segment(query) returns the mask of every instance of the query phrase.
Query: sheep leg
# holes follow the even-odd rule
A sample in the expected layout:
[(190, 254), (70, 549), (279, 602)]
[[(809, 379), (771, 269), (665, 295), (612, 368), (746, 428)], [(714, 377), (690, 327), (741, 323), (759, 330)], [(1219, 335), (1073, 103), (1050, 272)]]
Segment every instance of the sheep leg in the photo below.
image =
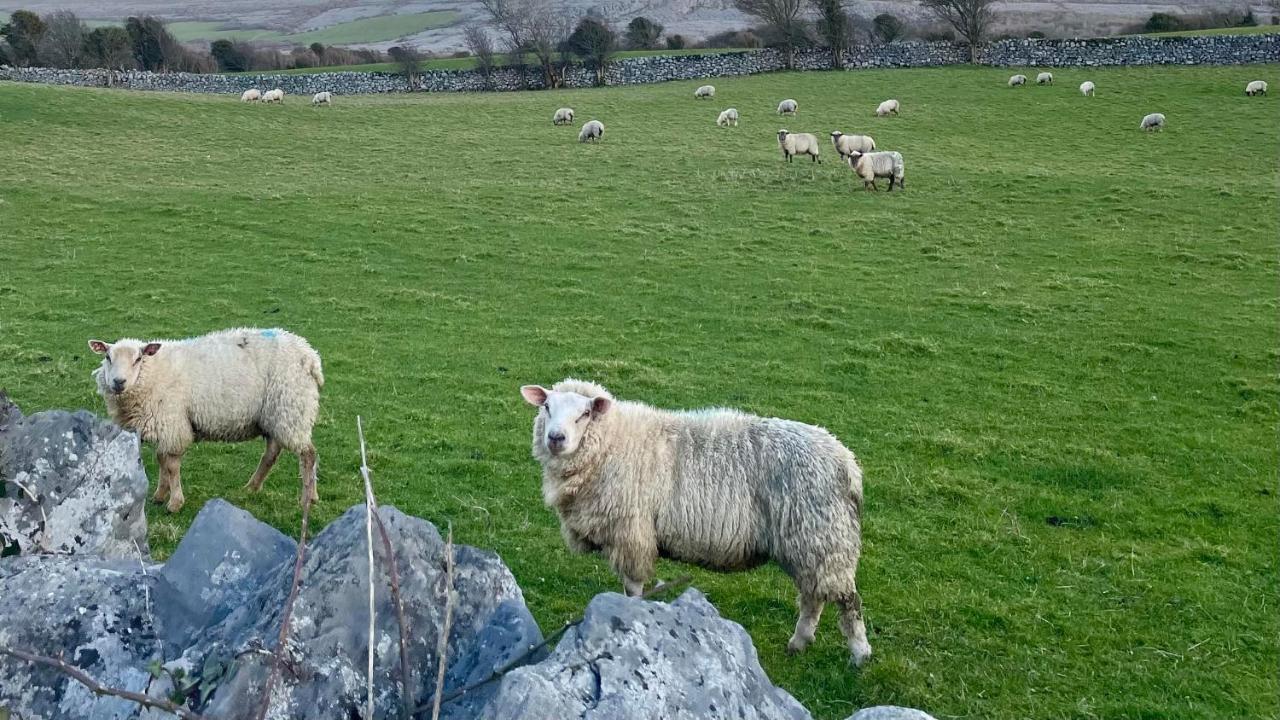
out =
[(852, 663), (856, 666), (862, 666), (870, 657), (872, 651), (866, 636), (866, 631), (862, 613), (862, 603), (859, 595), (855, 592), (846, 599), (839, 601), (840, 611), (839, 626), (847, 641), (850, 650)]
[(302, 489), (300, 502), (304, 507), (319, 501), (317, 486), (317, 454), (314, 446), (309, 446), (298, 452), (302, 483)]
[(176, 513), (183, 507), (185, 500), (180, 478), (181, 454), (158, 454), (157, 459), (160, 468), (161, 484), (167, 484), (169, 496), (166, 508), (170, 513)]
[(245, 487), (252, 492), (260, 491), (265, 480), (277, 460), (282, 448), (281, 444), (273, 438), (268, 437), (266, 448), (259, 464), (253, 475)]
[(156, 457), (160, 470), (157, 482), (157, 487), (152, 497), (152, 501), (158, 504), (165, 503), (169, 497), (170, 491), (168, 474), (166, 472), (162, 461), (163, 455), (157, 452)]
[(644, 583), (653, 578), (657, 551), (656, 539), (653, 535), (652, 527), (646, 528), (641, 523), (627, 523), (607, 550), (607, 554), (611, 567), (622, 580), (626, 594), (634, 597), (642, 594)]
[(798, 599), (799, 615), (793, 636), (789, 640), (787, 647), (787, 653), (793, 655), (805, 650), (814, 639), (816, 631), (825, 603), (812, 597), (801, 594)]

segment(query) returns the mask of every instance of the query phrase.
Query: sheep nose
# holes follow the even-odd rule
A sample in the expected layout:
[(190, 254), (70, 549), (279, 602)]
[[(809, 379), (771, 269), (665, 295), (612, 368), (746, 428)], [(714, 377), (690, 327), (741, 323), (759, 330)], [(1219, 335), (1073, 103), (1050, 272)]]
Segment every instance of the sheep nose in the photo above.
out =
[(565, 437), (564, 433), (560, 432), (553, 432), (548, 433), (548, 441), (553, 444), (560, 444), (565, 441)]
[(125, 384), (125, 380), (119, 379), (115, 379), (112, 383), (112, 387), (114, 391), (118, 393), (124, 390)]

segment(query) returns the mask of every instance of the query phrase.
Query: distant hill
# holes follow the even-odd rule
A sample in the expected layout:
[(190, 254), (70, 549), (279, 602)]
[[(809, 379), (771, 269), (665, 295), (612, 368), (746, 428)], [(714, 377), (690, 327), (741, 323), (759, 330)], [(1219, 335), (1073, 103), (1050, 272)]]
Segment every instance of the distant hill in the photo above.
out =
[[(461, 27), (469, 21), (483, 20), (483, 12), (473, 0), (330, 0), (324, 3), (305, 0), (0, 0), (0, 14), (23, 8), (42, 13), (69, 8), (87, 20), (117, 21), (130, 14), (154, 14), (176, 23), (175, 32), (184, 41), (197, 42), (232, 37), (289, 44), (317, 42), (379, 49), (406, 42), (426, 50), (445, 51), (462, 49)], [(1242, 6), (1226, 0), (1194, 0), (1178, 3), (1114, 0), (1018, 1), (1001, 3), (1002, 28), (1015, 33), (1038, 30), (1051, 37), (1106, 35), (1158, 12), (1188, 14)], [(668, 32), (698, 38), (752, 24), (726, 0), (563, 0), (562, 7), (576, 15), (591, 9), (621, 25), (638, 14), (663, 22)], [(854, 0), (852, 10), (867, 17), (888, 11), (906, 19), (926, 20), (917, 3), (904, 0)], [(1270, 11), (1258, 5), (1254, 12), (1269, 18)]]

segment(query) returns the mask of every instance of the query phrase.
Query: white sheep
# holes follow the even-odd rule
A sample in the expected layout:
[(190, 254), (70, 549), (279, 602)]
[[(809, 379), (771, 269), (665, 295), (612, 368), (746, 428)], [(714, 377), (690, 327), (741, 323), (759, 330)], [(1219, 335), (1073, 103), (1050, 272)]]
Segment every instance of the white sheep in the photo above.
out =
[(1036, 82), (1039, 85), (1053, 85), (1053, 75), (1049, 72), (1041, 72), (1037, 75)]
[(243, 92), (240, 98), (241, 102), (255, 102), (261, 100), (263, 93), (254, 87)]
[(310, 435), (318, 414), (319, 392), (324, 383), (320, 357), (305, 339), (280, 329), (229, 329), (182, 341), (122, 339), (112, 344), (90, 339), (89, 347), (104, 359), (92, 375), (113, 421), (154, 444), (160, 476), (153, 500), (166, 503), (169, 512), (177, 512), (185, 502), (180, 477), (182, 455), (193, 442), (206, 440), (232, 442), (264, 437), (268, 441), (261, 461), (246, 487), (258, 491), (283, 447), (299, 456), (304, 503), (316, 501), (317, 454)]
[(1157, 130), (1162, 131), (1165, 124), (1165, 116), (1159, 112), (1145, 115), (1140, 124), (1140, 130), (1151, 131)]
[(743, 570), (774, 559), (799, 589), (799, 617), (787, 651), (798, 652), (810, 645), (826, 602), (840, 605), (839, 624), (855, 664), (863, 664), (871, 655), (856, 584), (856, 571), (861, 549), (862, 472), (854, 455), (825, 429), (803, 423), (721, 409), (674, 412), (616, 399), (595, 383), (566, 379), (550, 389), (528, 384), (520, 389), (524, 400), (538, 408), (533, 425), (532, 452), (541, 465), (543, 501), (557, 512), (566, 545), (575, 552), (601, 551), (629, 595), (639, 595), (654, 575), (654, 563), (660, 555), (722, 571)]
[(1248, 83), (1245, 90), (1246, 96), (1267, 95), (1268, 85), (1265, 81), (1259, 80), (1255, 80)]
[(1093, 81), (1084, 81), (1079, 87), (1081, 94), (1085, 96), (1094, 96), (1096, 87)]
[(332, 104), (333, 95), (332, 92), (326, 91), (316, 93), (313, 97), (312, 102), (313, 106), (324, 104)]
[(714, 98), (716, 90), (714, 86), (710, 85), (704, 85), (697, 88), (694, 93), (695, 98), (701, 99), (705, 98), (709, 99)]
[(850, 166), (863, 181), (865, 190), (873, 191), (878, 189), (875, 183), (876, 178), (883, 177), (889, 178), (890, 182), (888, 190), (892, 191), (895, 181), (900, 189), (904, 189), (903, 181), (904, 177), (904, 164), (901, 154), (895, 151), (885, 151), (866, 153), (854, 151), (848, 155), (847, 161)]
[(1014, 74), (1008, 80), (1008, 87), (1015, 87), (1024, 86), (1027, 81), (1027, 76), (1023, 74)]
[(795, 115), (798, 109), (798, 103), (793, 99), (785, 99), (780, 102), (777, 108), (777, 113), (781, 115)]
[(834, 147), (842, 159), (854, 151), (865, 153), (874, 151), (876, 147), (874, 140), (870, 136), (862, 135), (846, 135), (837, 130), (830, 133)]
[(603, 123), (597, 120), (589, 120), (582, 128), (578, 137), (579, 142), (594, 142), (601, 139), (604, 131), (604, 127)]
[(739, 119), (739, 112), (734, 108), (728, 108), (720, 113), (716, 121), (717, 126), (722, 127), (737, 126)]
[(556, 110), (553, 116), (553, 125), (565, 125), (572, 124), (574, 117), (574, 112), (573, 108), (563, 107)]
[(277, 88), (266, 92), (262, 96), (262, 101), (265, 103), (279, 102), (283, 104), (285, 92), (281, 89)]
[(892, 114), (896, 115), (899, 113), (900, 105), (899, 101), (895, 99), (890, 99), (881, 103), (877, 108), (875, 115), (880, 117)]
[(785, 129), (780, 129), (777, 136), (779, 145), (787, 162), (791, 162), (794, 155), (809, 155), (814, 162), (821, 162), (819, 156), (819, 144), (817, 139), (814, 135), (807, 133), (791, 133)]

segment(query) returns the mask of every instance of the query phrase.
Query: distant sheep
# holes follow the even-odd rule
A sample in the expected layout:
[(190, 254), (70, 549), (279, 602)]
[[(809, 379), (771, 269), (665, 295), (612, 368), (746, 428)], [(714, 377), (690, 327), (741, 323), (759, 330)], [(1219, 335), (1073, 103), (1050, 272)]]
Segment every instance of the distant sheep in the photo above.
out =
[(262, 92), (254, 87), (243, 92), (240, 98), (241, 102), (256, 102), (262, 99)]
[(701, 99), (705, 98), (709, 99), (714, 98), (716, 90), (714, 86), (710, 85), (704, 85), (697, 88), (694, 93), (695, 98)]
[(1027, 76), (1022, 74), (1015, 74), (1010, 77), (1008, 81), (1008, 87), (1015, 87), (1024, 86), (1027, 82)]
[(1079, 87), (1081, 94), (1085, 96), (1094, 96), (1096, 87), (1093, 81), (1084, 81)]
[(578, 137), (579, 142), (595, 142), (601, 140), (604, 130), (604, 124), (597, 120), (592, 120), (584, 124)]
[(521, 387), (521, 396), (538, 410), (533, 423), (532, 453), (541, 465), (543, 501), (558, 514), (564, 543), (574, 552), (601, 552), (620, 579), (627, 595), (637, 596), (654, 576), (654, 564), (660, 555), (720, 571), (745, 570), (773, 559), (791, 577), (799, 592), (799, 619), (786, 649), (795, 654), (811, 644), (825, 604), (832, 601), (840, 606), (839, 625), (856, 666), (871, 657), (855, 575), (861, 551), (862, 473), (854, 454), (823, 428), (783, 419), (764, 418), (732, 410), (665, 411), (641, 403), (615, 400), (603, 386), (568, 378), (548, 389), (533, 384)]
[(563, 125), (572, 124), (574, 117), (574, 112), (573, 108), (563, 107), (556, 110), (553, 116), (553, 125)]
[(1140, 123), (1140, 129), (1146, 131), (1153, 131), (1157, 130), (1162, 131), (1165, 124), (1165, 116), (1160, 113), (1153, 113), (1145, 116)]
[(315, 94), (312, 101), (313, 106), (324, 104), (332, 104), (333, 95), (332, 92), (327, 91), (323, 91)]
[(1267, 95), (1268, 85), (1265, 81), (1259, 80), (1248, 82), (1245, 91), (1246, 96)]
[(233, 442), (265, 437), (268, 444), (260, 463), (246, 487), (257, 492), (283, 448), (298, 454), (303, 484), (302, 502), (315, 502), (317, 457), (311, 434), (318, 415), (319, 392), (324, 383), (320, 357), (304, 338), (282, 330), (244, 328), (221, 331), (182, 341), (142, 341), (124, 338), (112, 344), (90, 339), (89, 347), (104, 359), (93, 375), (113, 422), (137, 433), (143, 441), (154, 443), (160, 477), (153, 501), (166, 502), (169, 512), (177, 512), (185, 503), (180, 477), (181, 457), (193, 442), (206, 440)]
[(898, 100), (894, 99), (883, 101), (877, 108), (875, 114), (876, 116), (881, 117), (891, 114), (896, 115), (899, 113), (900, 105)]
[(895, 181), (900, 189), (904, 189), (903, 181), (904, 177), (904, 164), (901, 154), (895, 151), (885, 151), (866, 153), (860, 153), (855, 151), (847, 157), (847, 161), (850, 166), (864, 183), (864, 190), (873, 191), (878, 189), (875, 183), (876, 178), (887, 177), (890, 181), (888, 190), (892, 191)]
[(262, 101), (265, 103), (269, 103), (278, 102), (283, 103), (285, 94), (283, 90), (278, 88), (266, 92), (262, 96)]
[(874, 140), (870, 136), (862, 135), (846, 135), (837, 130), (830, 133), (834, 147), (842, 159), (855, 151), (865, 153), (874, 151), (876, 147)]
[(1053, 74), (1049, 72), (1042, 72), (1037, 75), (1036, 82), (1039, 85), (1053, 85)]
[(814, 135), (807, 133), (791, 133), (785, 129), (780, 129), (777, 136), (779, 145), (787, 162), (791, 162), (794, 155), (809, 155), (814, 162), (820, 162), (818, 140)]
[(728, 108), (720, 113), (717, 119), (716, 124), (721, 127), (737, 127), (739, 119), (739, 112), (734, 108)]
[(785, 99), (778, 104), (777, 113), (781, 115), (795, 115), (798, 109), (798, 103), (793, 99)]

